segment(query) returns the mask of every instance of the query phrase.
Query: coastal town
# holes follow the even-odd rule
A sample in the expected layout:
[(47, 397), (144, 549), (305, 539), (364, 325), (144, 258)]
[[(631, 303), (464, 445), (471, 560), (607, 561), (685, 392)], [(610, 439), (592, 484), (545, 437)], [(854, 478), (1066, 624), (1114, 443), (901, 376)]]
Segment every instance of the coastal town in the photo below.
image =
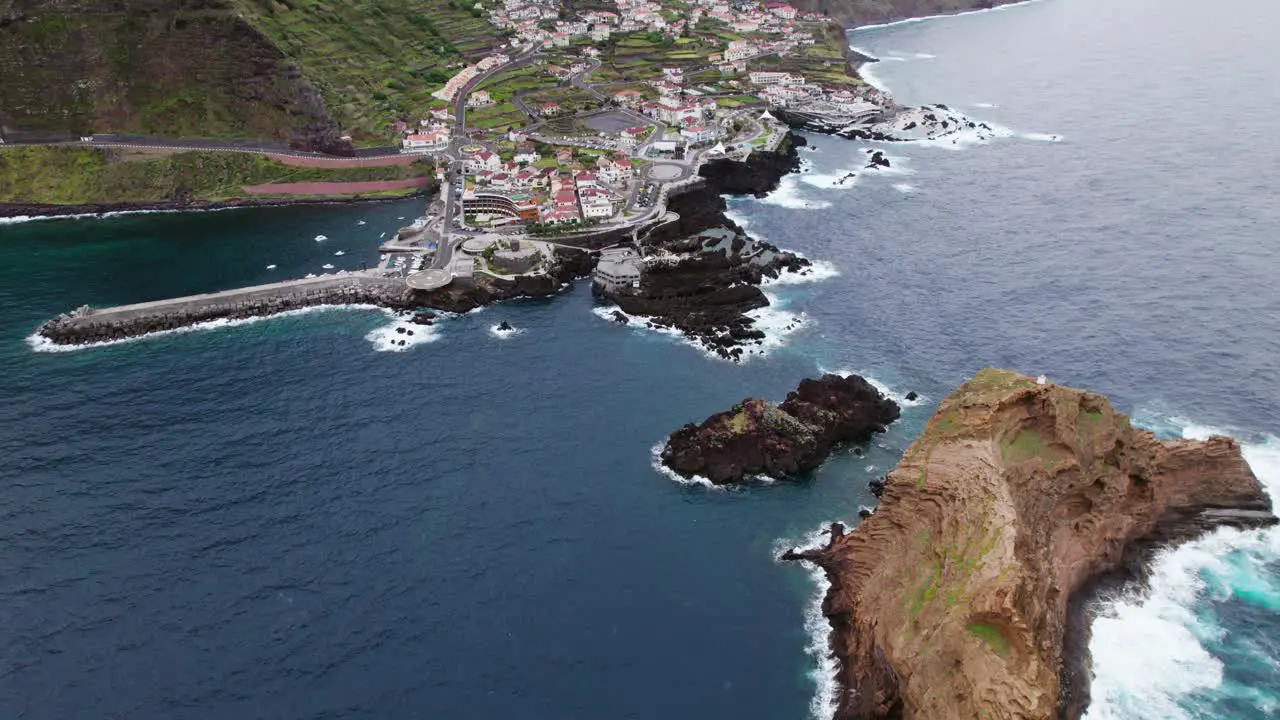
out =
[[(433, 174), (422, 214), (381, 243), (376, 266), (199, 296), (114, 308), (80, 308), (42, 325), (40, 335), (55, 343), (101, 342), (217, 319), (271, 314), (318, 304), (372, 304), (413, 315), (413, 322), (433, 323), (423, 308), (461, 313), (504, 298), (553, 295), (575, 278), (591, 277), (593, 293), (617, 304), (611, 320), (678, 329), (717, 356), (735, 361), (760, 350), (765, 338), (748, 313), (771, 304), (758, 286), (783, 273), (811, 274), (810, 261), (747, 235), (724, 215), (724, 194), (764, 195), (802, 165), (796, 149), (807, 142), (790, 131), (797, 126), (872, 140), (937, 140), (970, 129), (990, 131), (941, 106), (902, 108), (857, 76), (842, 26), (820, 15), (804, 14), (785, 2), (702, 0), (602, 0), (564, 6), (549, 0), (482, 0), (469, 11), (507, 39), (435, 75), (440, 84), (414, 97), (421, 109), (401, 114), (383, 129), (398, 140), (396, 148), (368, 145), (356, 158), (407, 160)], [(883, 151), (868, 149), (866, 172), (889, 167)]]
[[(851, 122), (882, 119), (890, 102), (848, 71), (842, 31), (821, 15), (804, 14), (785, 2), (612, 0), (565, 7), (551, 0), (491, 0), (474, 5), (511, 42), (473, 63), (460, 67), (435, 91), (425, 115), (395, 123), (402, 153), (432, 157), (442, 192), (425, 217), (385, 248), (384, 263), (417, 271), (414, 287), (434, 290), (448, 277), (470, 276), (467, 254), (455, 252), (456, 245), (479, 232), (520, 239), (548, 235), (567, 239), (631, 228), (636, 238), (642, 228), (671, 218), (664, 203), (670, 190), (697, 180), (700, 165), (716, 159), (745, 160), (756, 152), (776, 152), (790, 130), (781, 113)], [(424, 250), (427, 257), (407, 264), (393, 253)]]

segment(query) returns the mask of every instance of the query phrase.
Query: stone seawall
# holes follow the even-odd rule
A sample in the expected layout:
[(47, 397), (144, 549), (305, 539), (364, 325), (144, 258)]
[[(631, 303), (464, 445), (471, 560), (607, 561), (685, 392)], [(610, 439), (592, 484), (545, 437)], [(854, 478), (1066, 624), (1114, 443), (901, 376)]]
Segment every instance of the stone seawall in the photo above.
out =
[(382, 276), (369, 272), (330, 277), (313, 278), (111, 308), (98, 309), (83, 307), (50, 320), (39, 328), (38, 334), (58, 344), (71, 345), (118, 340), (219, 320), (233, 320), (272, 315), (314, 306), (367, 304), (398, 310), (413, 308), (412, 293), (402, 279)]

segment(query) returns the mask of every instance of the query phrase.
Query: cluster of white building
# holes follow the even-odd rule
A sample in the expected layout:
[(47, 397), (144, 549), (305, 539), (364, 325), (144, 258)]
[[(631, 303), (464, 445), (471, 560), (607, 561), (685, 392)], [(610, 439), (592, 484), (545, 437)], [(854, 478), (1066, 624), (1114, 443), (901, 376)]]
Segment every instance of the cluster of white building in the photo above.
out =
[(659, 99), (655, 101), (640, 101), (637, 94), (630, 94), (624, 99), (621, 92), (614, 97), (622, 104), (637, 107), (644, 114), (671, 126), (679, 128), (682, 138), (689, 144), (713, 142), (719, 134), (716, 122), (717, 102), (713, 97), (690, 94), (683, 84), (683, 74), (679, 68), (664, 68), (662, 78), (650, 82), (659, 91)]
[(401, 153), (429, 153), (442, 151), (448, 148), (451, 139), (453, 116), (446, 110), (441, 109), (432, 112), (430, 116), (421, 120), (416, 128), (407, 128), (401, 141)]
[(756, 94), (773, 107), (820, 107), (821, 111), (853, 116), (857, 116), (879, 112), (883, 100), (882, 95), (878, 90), (868, 87), (856, 91), (844, 88), (831, 89), (818, 84), (806, 82), (804, 76), (794, 73), (762, 71), (753, 71), (748, 76), (751, 83), (757, 86)]
[[(540, 160), (537, 153), (528, 148), (517, 150), (514, 161), (504, 163), (496, 153), (486, 149), (465, 156), (465, 170), (476, 182), (462, 195), (464, 213), (499, 215), (518, 221), (536, 221), (552, 224), (568, 224), (612, 218), (625, 206), (626, 184), (635, 175), (632, 161), (622, 153), (615, 156), (601, 155), (596, 160), (594, 170), (580, 169), (576, 171), (561, 167), (531, 167), (524, 164)], [(557, 155), (557, 162), (572, 163), (572, 153), (563, 152)]]
[(466, 85), (478, 76), (508, 63), (510, 59), (507, 55), (499, 53), (487, 57), (474, 64), (463, 69), (448, 80), (443, 88), (432, 93), (432, 96), (447, 102), (452, 102)]

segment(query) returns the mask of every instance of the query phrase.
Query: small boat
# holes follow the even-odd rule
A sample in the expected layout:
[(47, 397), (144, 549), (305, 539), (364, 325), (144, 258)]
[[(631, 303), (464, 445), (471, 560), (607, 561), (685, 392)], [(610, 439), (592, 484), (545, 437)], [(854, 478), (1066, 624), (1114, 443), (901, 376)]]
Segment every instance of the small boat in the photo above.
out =
[(366, 224), (366, 221), (362, 220), (361, 220), (357, 222), (358, 227), (359, 226), (362, 226)]
[(273, 270), (277, 268), (277, 265), (273, 264), (271, 264), (267, 266), (266, 267), (267, 270)]
[(317, 277), (315, 273), (309, 273), (304, 277), (307, 279), (313, 278)]
[(336, 256), (341, 256), (345, 255), (345, 251), (341, 250), (334, 252), (335, 257)]
[(318, 235), (314, 238), (316, 242), (320, 242), (324, 241), (328, 239), (326, 235), (320, 234), (322, 235)]
[(334, 268), (335, 266), (327, 263), (322, 266), (322, 269), (329, 270)]

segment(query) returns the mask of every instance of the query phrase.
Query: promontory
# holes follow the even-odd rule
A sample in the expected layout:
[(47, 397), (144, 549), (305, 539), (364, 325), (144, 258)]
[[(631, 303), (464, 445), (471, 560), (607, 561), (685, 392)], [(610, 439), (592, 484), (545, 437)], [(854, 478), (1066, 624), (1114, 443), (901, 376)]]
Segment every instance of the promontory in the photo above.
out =
[(840, 662), (837, 719), (890, 718), (938, 720), (1078, 718), (1088, 702), (1087, 619), (1075, 611), (1098, 579), (1121, 570), (1154, 545), (1183, 541), (1218, 525), (1252, 527), (1275, 523), (1270, 501), (1232, 438), (1162, 441), (1135, 427), (1100, 395), (1031, 379), (1013, 372), (988, 369), (977, 374), (946, 399), (887, 480), (878, 511), (849, 533), (835, 523), (827, 547), (785, 554), (820, 565), (831, 583), (822, 608), (831, 625), (831, 647)]

